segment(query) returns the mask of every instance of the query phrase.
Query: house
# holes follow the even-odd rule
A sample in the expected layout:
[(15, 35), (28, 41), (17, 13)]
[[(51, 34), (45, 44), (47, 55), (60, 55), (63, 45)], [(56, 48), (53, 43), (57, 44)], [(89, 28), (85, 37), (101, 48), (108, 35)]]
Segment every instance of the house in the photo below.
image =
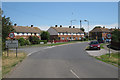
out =
[(59, 28), (57, 25), (54, 27), (50, 27), (48, 30), (48, 31), (50, 34), (50, 39), (53, 40), (82, 40), (80, 39), (84, 38), (84, 32), (79, 29), (80, 28), (75, 28), (75, 27), (74, 25), (72, 29), (71, 26), (67, 27), (62, 27), (62, 26), (61, 24)]
[(106, 40), (106, 35), (111, 32), (110, 29), (104, 27), (102, 28), (97, 28), (95, 27), (94, 29), (89, 32), (89, 35), (91, 39), (94, 39), (102, 41)]
[(28, 36), (39, 36), (37, 37), (41, 38), (40, 35), (41, 30), (37, 27), (34, 27), (32, 24), (31, 27), (25, 26), (17, 26), (16, 23), (13, 27), (15, 30), (14, 35), (15, 33), (15, 39), (17, 39), (21, 38), (21, 37), (26, 39), (30, 37)]

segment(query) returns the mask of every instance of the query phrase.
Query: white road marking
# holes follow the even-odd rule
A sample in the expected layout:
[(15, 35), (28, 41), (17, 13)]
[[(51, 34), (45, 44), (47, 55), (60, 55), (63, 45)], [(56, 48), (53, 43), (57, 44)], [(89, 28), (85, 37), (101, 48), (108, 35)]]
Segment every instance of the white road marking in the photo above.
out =
[(80, 77), (72, 70), (70, 70), (71, 73), (78, 78)]
[[(28, 54), (27, 56), (29, 56), (33, 54), (34, 53), (41, 51), (41, 50), (38, 51), (36, 51)], [(43, 49), (42, 50), (52, 48), (57, 46), (49, 46), (51, 47), (47, 47)]]

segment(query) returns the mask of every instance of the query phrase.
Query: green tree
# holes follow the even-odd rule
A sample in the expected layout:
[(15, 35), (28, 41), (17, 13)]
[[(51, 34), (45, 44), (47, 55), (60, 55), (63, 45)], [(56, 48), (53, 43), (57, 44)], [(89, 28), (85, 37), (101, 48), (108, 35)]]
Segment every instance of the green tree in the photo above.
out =
[(48, 31), (43, 31), (41, 34), (41, 40), (47, 40), (47, 42), (50, 38), (50, 35)]
[(2, 16), (2, 39), (4, 43), (6, 39), (7, 38), (9, 33), (12, 32), (14, 32), (15, 31), (12, 26), (12, 22), (10, 21), (10, 17), (7, 17), (6, 19), (5, 15), (3, 18)]
[(29, 40), (31, 43), (32, 44), (39, 44), (39, 40), (41, 40), (36, 36), (31, 36), (30, 35)]
[(84, 33), (85, 29), (84, 28), (80, 28), (80, 31), (81, 29)]
[(95, 26), (95, 28), (101, 28), (101, 26)]
[(120, 32), (117, 28), (116, 30), (112, 32), (112, 41), (119, 42), (120, 42)]

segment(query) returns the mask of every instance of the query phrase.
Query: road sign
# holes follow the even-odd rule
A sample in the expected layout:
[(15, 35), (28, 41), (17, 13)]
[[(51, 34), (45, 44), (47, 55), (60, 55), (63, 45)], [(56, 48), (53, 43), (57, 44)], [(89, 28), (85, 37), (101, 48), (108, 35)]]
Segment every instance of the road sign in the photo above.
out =
[(112, 38), (112, 34), (110, 33), (109, 32), (106, 36), (107, 39), (111, 39)]
[(6, 43), (6, 48), (18, 48), (18, 40), (7, 40)]
[(13, 39), (15, 36), (14, 32), (10, 32), (12, 33), (8, 33), (10, 34), (8, 35), (10, 39)]

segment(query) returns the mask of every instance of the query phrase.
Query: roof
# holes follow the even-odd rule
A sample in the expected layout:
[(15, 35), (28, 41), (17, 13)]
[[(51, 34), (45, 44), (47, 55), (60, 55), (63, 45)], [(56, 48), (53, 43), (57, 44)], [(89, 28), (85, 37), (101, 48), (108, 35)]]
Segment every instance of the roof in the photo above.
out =
[(33, 27), (21, 26), (13, 26), (13, 28), (14, 28), (16, 32), (20, 32), (31, 33), (40, 33), (42, 31), (37, 27)]
[(111, 31), (107, 28), (94, 28), (94, 29), (89, 32), (109, 32)]
[(79, 29), (81, 28), (74, 28), (62, 27), (50, 27), (56, 30), (58, 32), (67, 32), (72, 33), (70, 32), (75, 33), (85, 33), (81, 30)]

